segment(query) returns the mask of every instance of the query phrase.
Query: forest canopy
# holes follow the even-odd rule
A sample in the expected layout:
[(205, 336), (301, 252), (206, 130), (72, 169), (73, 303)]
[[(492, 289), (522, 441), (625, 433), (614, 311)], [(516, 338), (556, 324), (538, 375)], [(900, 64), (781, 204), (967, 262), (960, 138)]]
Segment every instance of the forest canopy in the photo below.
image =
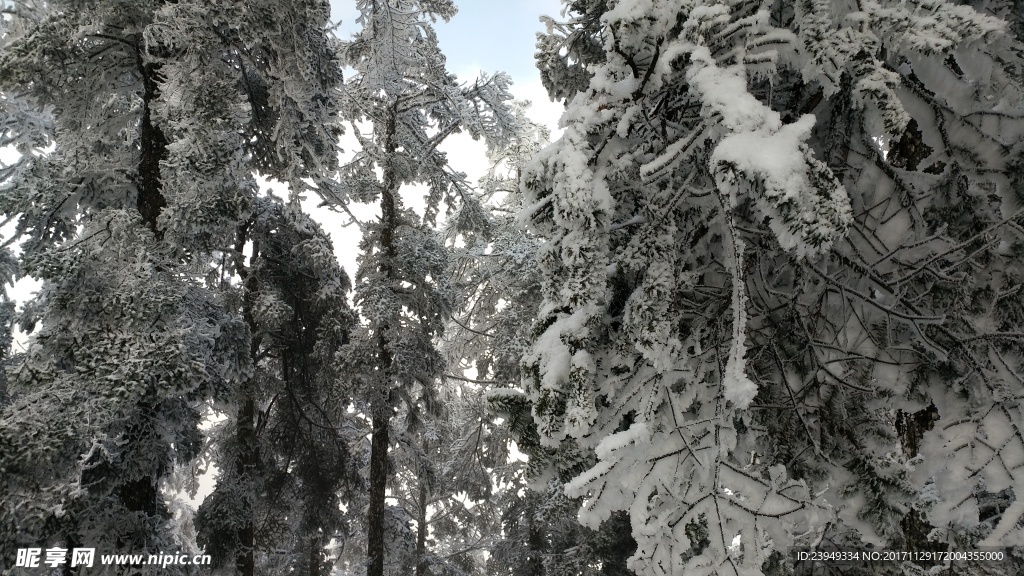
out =
[[(543, 15), (534, 56), (545, 90), (564, 110), (553, 142), (500, 70), (467, 80), (450, 71), (434, 26), (459, 16), (452, 0), (354, 0), (355, 32), (342, 37), (323, 0), (26, 0), (0, 3), (0, 144), (16, 159), (0, 168), (0, 276), (6, 287), (0, 307), (0, 574), (138, 574), (508, 576), (786, 576), (806, 573), (1017, 575), (1024, 567), (1024, 1), (1008, 0), (563, 0), (561, 14)], [(454, 167), (443, 144), (460, 133), (484, 146), (490, 169), (476, 182)], [(796, 552), (869, 551), (905, 552), (884, 562), (800, 562)], [(209, 556), (209, 565), (104, 565), (106, 555)], [(345, 271), (328, 230), (345, 225), (357, 239), (359, 259)], [(9, 287), (22, 276), (41, 282), (39, 293), (18, 303)], [(76, 549), (95, 549), (95, 566), (71, 565)], [(935, 552), (998, 553), (949, 563)], [(188, 502), (203, 481), (214, 487), (197, 508)], [(315, 219), (302, 202), (313, 197), (331, 216)], [(15, 327), (30, 335), (23, 352), (11, 346)]]

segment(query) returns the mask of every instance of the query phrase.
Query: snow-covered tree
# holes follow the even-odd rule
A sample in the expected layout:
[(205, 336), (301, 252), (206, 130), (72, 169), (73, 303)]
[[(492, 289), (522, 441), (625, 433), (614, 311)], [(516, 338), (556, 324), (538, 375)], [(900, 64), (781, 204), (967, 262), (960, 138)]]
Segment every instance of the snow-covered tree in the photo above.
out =
[(449, 277), (456, 296), (453, 315), (442, 346), (451, 375), (471, 369), (479, 382), (497, 383), (505, 387), (520, 385), (519, 362), (528, 345), (528, 335), (538, 302), (540, 279), (535, 258), (540, 243), (528, 233), (518, 217), (523, 202), (518, 183), (525, 165), (549, 140), (548, 130), (528, 120), (528, 102), (517, 102), (512, 106), (517, 118), (518, 131), (508, 142), (489, 151), (490, 168), (473, 193), (467, 195), (461, 207), (446, 224), (445, 239), (450, 251)]
[[(314, 221), (271, 195), (255, 198), (251, 218), (239, 227), (236, 250), (214, 274), (233, 270), (242, 281), (236, 285), (225, 282), (221, 289), (230, 293), (252, 333), (251, 352), (256, 373), (223, 409), (231, 415), (213, 436), (214, 461), (219, 469), (216, 490), (202, 503), (196, 519), (199, 541), (219, 564), (236, 565), (242, 574), (296, 571), (303, 574), (320, 575), (328, 574), (327, 544), (346, 537), (341, 504), (347, 504), (351, 493), (362, 489), (356, 461), (349, 447), (357, 430), (345, 415), (350, 401), (342, 391), (343, 376), (336, 371), (335, 355), (346, 342), (355, 319), (346, 299), (351, 284), (337, 263), (329, 238)], [(247, 243), (251, 252), (246, 263), (243, 254)]]
[[(448, 0), (359, 0), (361, 30), (343, 46), (344, 62), (356, 72), (345, 84), (344, 114), (361, 143), (353, 158), (342, 170), (340, 202), (374, 202), (380, 205), (380, 219), (363, 225), (362, 251), (356, 276), (355, 303), (363, 318), (363, 330), (357, 332), (341, 358), (346, 371), (357, 379), (354, 395), (364, 399), (363, 412), (369, 418), (372, 435), (369, 462), (369, 497), (366, 526), (368, 575), (382, 576), (387, 563), (400, 570), (399, 545), (386, 545), (385, 529), (392, 514), (386, 504), (386, 489), (396, 470), (389, 468), (389, 453), (394, 445), (406, 453), (422, 441), (422, 433), (431, 418), (440, 414), (436, 386), (443, 373), (443, 359), (434, 344), (450, 314), (452, 294), (445, 277), (448, 258), (442, 237), (432, 228), (441, 207), (457, 205), (468, 191), (463, 175), (452, 170), (438, 147), (449, 135), (461, 130), (495, 144), (506, 139), (515, 119), (508, 109), (508, 76), (483, 77), (473, 83), (462, 85), (446, 69), (431, 22), (437, 18), (450, 19), (456, 9)], [(427, 184), (426, 209), (421, 216), (406, 206), (411, 183)], [(397, 410), (401, 409), (403, 426), (395, 430)], [(402, 456), (408, 461), (415, 458), (414, 450)], [(422, 461), (416, 466), (424, 470), (431, 463)]]
[[(563, 494), (560, 483), (537, 478), (550, 454), (539, 445), (527, 402), (520, 388), (520, 361), (530, 344), (530, 329), (540, 302), (540, 277), (536, 256), (539, 244), (518, 219), (523, 202), (518, 184), (525, 166), (548, 140), (547, 130), (528, 121), (526, 103), (516, 103), (519, 131), (506, 145), (489, 151), (490, 168), (473, 195), (446, 224), (445, 237), (450, 250), (450, 276), (456, 299), (451, 321), (445, 332), (441, 348), (448, 364), (449, 380), (462, 388), (461, 399), (471, 399), (486, 395), (489, 410), (471, 410), (480, 430), (475, 440), (478, 447), (500, 456), (480, 473), (476, 485), (487, 490), (486, 513), (491, 515), (492, 532), (486, 568), (487, 574), (568, 574), (597, 563), (586, 543), (591, 531), (576, 523), (574, 502)], [(453, 450), (448, 460), (464, 462), (460, 467), (471, 471), (485, 466), (473, 451), (462, 455)], [(512, 457), (513, 445), (528, 457), (526, 462)]]
[(388, 561), (403, 573), (421, 576), (482, 576), (489, 573), (486, 569), (486, 554), (500, 530), (500, 509), (503, 499), (496, 490), (507, 470), (517, 464), (508, 464), (507, 431), (496, 423), (493, 415), (488, 413), (484, 395), (473, 385), (456, 386), (449, 380), (439, 391), (438, 397), (445, 410), (424, 422), (420, 430), (406, 425), (407, 410), (398, 414), (391, 433), (398, 447), (391, 452), (395, 472), (388, 486), (389, 499), (393, 499), (392, 514), (400, 520), (401, 528), (397, 534), (406, 546), (388, 548)]
[(27, 306), (20, 323), (34, 332), (26, 356), (10, 371), (9, 400), (0, 416), (0, 464), (5, 480), (0, 489), (0, 554), (13, 559), (13, 548), (38, 545), (89, 546), (108, 552), (154, 553), (176, 549), (161, 486), (177, 464), (187, 464), (202, 448), (199, 407), (210, 398), (228, 402), (253, 375), (250, 328), (222, 293), (202, 282), (221, 255), (233, 253), (238, 228), (252, 216), (257, 170), (289, 183), (296, 191), (313, 188), (325, 194), (337, 162), (334, 84), (340, 76), (325, 33), (328, 8), (323, 2), (229, 2), (100, 0), (92, 2), (16, 3), (6, 13), (0, 68), (5, 141), (17, 143), (23, 160), (3, 174), (0, 210), (16, 220), (23, 270), (44, 282), (39, 295)]
[(506, 145), (489, 151), (491, 167), (476, 191), (476, 202), (467, 202), (446, 224), (446, 238), (451, 251), (451, 281), (457, 300), (441, 348), (448, 363), (449, 384), (460, 383), (462, 404), (486, 394), (489, 411), (480, 407), (464, 412), (472, 419), (463, 426), (472, 431), (470, 442), (457, 442), (446, 458), (447, 467), (475, 472), (467, 499), (486, 497), (486, 506), (475, 505), (463, 524), (490, 528), (485, 574), (547, 575), (626, 574), (625, 561), (635, 547), (624, 514), (596, 531), (579, 525), (575, 516), (580, 501), (564, 495), (564, 481), (572, 477), (566, 470), (554, 478), (546, 467), (555, 451), (541, 447), (521, 385), (520, 360), (529, 348), (532, 324), (540, 303), (540, 275), (536, 257), (539, 244), (518, 218), (523, 203), (518, 184), (524, 167), (548, 140), (547, 130), (528, 120), (528, 103), (516, 103), (519, 131)]
[(523, 360), (524, 384), (541, 444), (556, 449), (552, 470), (587, 465), (567, 487), (568, 495), (586, 497), (579, 520), (594, 528), (618, 510), (627, 511), (638, 547), (628, 564), (637, 574), (759, 574), (790, 546), (868, 542), (900, 548), (916, 545), (1021, 545), (1024, 438), (1018, 426), (1021, 415), (1020, 187), (1017, 179), (1022, 128), (1020, 44), (1000, 18), (1010, 3), (978, 4), (985, 12), (941, 0), (848, 2), (828, 0), (627, 2), (566, 2), (568, 22), (550, 22), (538, 59), (550, 93), (567, 101), (563, 138), (539, 154), (524, 175), (525, 217), (544, 244), (538, 256), (545, 281), (533, 347)]

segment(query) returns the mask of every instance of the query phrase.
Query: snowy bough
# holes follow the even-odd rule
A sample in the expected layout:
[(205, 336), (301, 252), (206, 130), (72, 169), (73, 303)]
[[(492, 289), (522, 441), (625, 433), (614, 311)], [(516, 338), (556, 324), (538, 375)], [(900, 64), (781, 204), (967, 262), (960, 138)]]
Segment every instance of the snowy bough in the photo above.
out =
[(1022, 128), (1020, 47), (1001, 18), (1010, 5), (991, 1), (976, 10), (943, 2), (725, 1), (688, 0), (669, 2), (567, 2), (567, 22), (551, 23), (538, 56), (548, 90), (567, 101), (562, 138), (536, 156), (521, 182), (528, 201), (522, 217), (545, 242), (539, 255), (545, 281), (533, 348), (523, 359), (524, 386), (553, 471), (590, 463), (565, 489), (585, 501), (579, 519), (594, 528), (617, 510), (628, 511), (637, 548), (628, 565), (638, 574), (762, 575), (789, 547), (869, 543), (897, 548), (1022, 544), (1024, 509), (1024, 437), (1020, 431), (1021, 347), (1019, 159)]

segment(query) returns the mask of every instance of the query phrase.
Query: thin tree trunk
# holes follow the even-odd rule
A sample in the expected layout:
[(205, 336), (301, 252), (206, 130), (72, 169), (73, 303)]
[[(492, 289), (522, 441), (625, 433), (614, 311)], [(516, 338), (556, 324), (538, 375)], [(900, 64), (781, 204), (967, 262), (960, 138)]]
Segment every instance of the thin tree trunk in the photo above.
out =
[[(240, 388), (239, 408), (236, 423), (236, 439), (238, 451), (235, 457), (235, 470), (237, 481), (243, 485), (253, 486), (259, 458), (256, 430), (256, 405), (253, 388), (255, 383), (250, 380), (244, 383)], [(259, 351), (261, 340), (259, 336), (253, 311), (259, 286), (257, 280), (242, 263), (244, 246), (249, 239), (249, 224), (244, 224), (239, 227), (235, 250), (239, 273), (245, 289), (243, 308), (243, 316), (250, 329), (252, 336), (250, 344), (250, 356), (255, 363)], [(235, 562), (237, 574), (241, 576), (254, 576), (255, 568), (254, 550), (255, 546), (255, 511), (250, 508), (244, 519), (235, 529)], [(260, 253), (259, 241), (253, 240), (252, 253), (250, 260), (250, 268)]]
[[(251, 481), (256, 468), (257, 456), (257, 447), (255, 429), (255, 404), (251, 393), (246, 393), (238, 413), (236, 434), (240, 452), (237, 457), (236, 464), (236, 473), (242, 485), (252, 485)], [(236, 532), (237, 545), (236, 554), (236, 565), (237, 573), (241, 576), (254, 576), (254, 532), (253, 511), (249, 510), (244, 522), (237, 527)]]
[(321, 551), (323, 547), (319, 534), (314, 533), (309, 538), (309, 572), (310, 576), (323, 576)]
[(527, 547), (528, 553), (526, 559), (526, 568), (520, 573), (533, 574), (544, 574), (543, 558), (547, 551), (546, 541), (543, 532), (531, 514), (527, 520)]
[(426, 481), (421, 479), (419, 483), (417, 528), (416, 559), (416, 576), (428, 576), (428, 565), (426, 561), (426, 540), (428, 531), (427, 518), (427, 509), (428, 493)]
[(368, 576), (384, 576), (385, 549), (384, 542), (384, 523), (386, 488), (388, 477), (387, 463), (389, 438), (389, 419), (381, 414), (382, 410), (376, 409), (372, 420), (373, 430), (371, 445), (370, 480), (370, 496), (368, 516)]
[(136, 179), (137, 197), (137, 207), (146, 225), (159, 236), (157, 228), (157, 220), (162, 208), (166, 206), (166, 200), (162, 194), (162, 185), (160, 167), (160, 162), (166, 158), (168, 141), (160, 128), (152, 122), (152, 103), (159, 97), (159, 84), (160, 64), (146, 63), (144, 54), (140, 53), (138, 57), (138, 69), (142, 77), (143, 86), (142, 115), (140, 122), (140, 157)]
[[(157, 216), (166, 204), (161, 192), (160, 161), (166, 157), (167, 140), (160, 128), (153, 124), (151, 104), (159, 95), (159, 65), (145, 62), (145, 55), (140, 52), (138, 56), (138, 70), (142, 78), (143, 90), (142, 115), (140, 119), (140, 146), (141, 152), (136, 183), (138, 192), (137, 207), (145, 223), (155, 232)], [(122, 484), (119, 489), (119, 498), (127, 510), (142, 513), (151, 518), (158, 514), (160, 502), (156, 476), (148, 474)], [(126, 435), (130, 438), (142, 437), (149, 433), (156, 417), (155, 390), (149, 389), (139, 404), (140, 418), (130, 425)], [(161, 471), (153, 470), (158, 475)]]
[[(372, 419), (372, 432), (370, 466), (370, 489), (367, 525), (367, 576), (384, 576), (385, 548), (384, 528), (386, 487), (389, 478), (388, 457), (391, 408), (389, 388), (393, 374), (391, 344), (387, 337), (388, 325), (378, 326), (377, 343), (380, 372), (379, 389), (373, 392), (373, 399), (371, 403)], [(396, 281), (393, 263), (396, 254), (394, 235), (398, 224), (396, 201), (398, 184), (393, 163), (393, 157), (397, 148), (395, 143), (397, 110), (393, 107), (388, 117), (384, 142), (385, 160), (381, 201), (382, 217), (380, 236), (380, 270), (390, 289)]]

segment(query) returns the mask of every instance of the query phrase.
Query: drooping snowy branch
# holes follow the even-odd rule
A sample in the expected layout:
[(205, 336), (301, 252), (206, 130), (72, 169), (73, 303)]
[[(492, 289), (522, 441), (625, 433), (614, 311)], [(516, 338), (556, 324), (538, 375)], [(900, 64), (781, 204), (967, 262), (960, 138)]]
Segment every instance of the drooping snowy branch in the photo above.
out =
[[(1019, 389), (1017, 322), (1018, 266), (1011, 256), (1020, 220), (1012, 190), (1020, 168), (1008, 160), (1020, 151), (1019, 49), (998, 19), (949, 2), (736, 2), (567, 2), (567, 22), (551, 21), (538, 58), (551, 94), (567, 100), (563, 137), (539, 154), (525, 172), (523, 218), (545, 243), (539, 251), (543, 296), (532, 349), (523, 357), (523, 383), (550, 469), (572, 477), (569, 494), (587, 499), (580, 518), (594, 527), (618, 510), (629, 510), (637, 550), (629, 564), (640, 573), (758, 574), (773, 550), (822, 538), (903, 546), (935, 539), (1015, 543), (1017, 506), (1008, 506), (1005, 522), (976, 507), (983, 501), (1015, 502), (1019, 437), (987, 429), (1010, 424), (1018, 407), (1005, 391)], [(958, 506), (937, 505), (934, 494), (947, 491)], [(920, 528), (919, 518), (931, 518), (935, 530)], [(940, 400), (953, 381), (956, 399)]]

